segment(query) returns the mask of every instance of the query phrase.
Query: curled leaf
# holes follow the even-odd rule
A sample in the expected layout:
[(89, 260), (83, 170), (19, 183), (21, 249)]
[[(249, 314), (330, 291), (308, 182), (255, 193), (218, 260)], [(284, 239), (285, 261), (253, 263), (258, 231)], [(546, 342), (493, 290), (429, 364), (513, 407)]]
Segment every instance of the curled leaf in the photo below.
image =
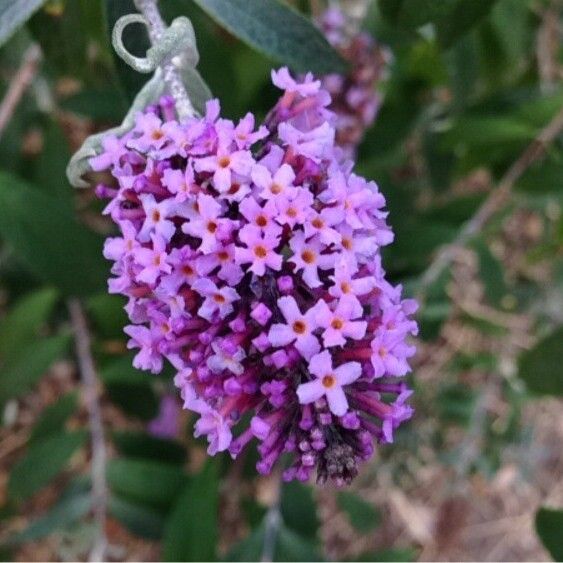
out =
[(152, 77), (139, 92), (120, 126), (111, 129), (91, 136), (87, 138), (81, 147), (72, 157), (68, 164), (66, 172), (68, 180), (73, 187), (85, 188), (90, 185), (83, 179), (83, 175), (91, 170), (89, 160), (98, 154), (100, 150), (102, 139), (109, 135), (121, 136), (131, 129), (134, 125), (136, 114), (161, 96), (164, 89), (164, 83), (161, 70), (157, 69)]
[(125, 28), (129, 25), (135, 23), (141, 23), (148, 27), (148, 22), (141, 14), (127, 14), (117, 20), (112, 32), (112, 44), (117, 54), (136, 71), (142, 73), (150, 73), (154, 71), (164, 62), (180, 54), (188, 64), (195, 68), (199, 60), (199, 55), (197, 49), (194, 29), (189, 19), (182, 16), (174, 19), (172, 23), (162, 34), (159, 38), (147, 51), (145, 58), (137, 57), (131, 54), (124, 45), (122, 36)]

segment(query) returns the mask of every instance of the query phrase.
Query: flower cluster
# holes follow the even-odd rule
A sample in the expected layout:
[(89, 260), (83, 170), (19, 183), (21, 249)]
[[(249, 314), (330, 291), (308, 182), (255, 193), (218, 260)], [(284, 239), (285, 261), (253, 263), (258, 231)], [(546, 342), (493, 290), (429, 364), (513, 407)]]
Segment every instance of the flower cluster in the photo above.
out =
[(134, 129), (121, 138), (106, 136), (101, 154), (90, 161), (93, 170), (109, 170), (119, 186), (98, 185), (98, 196), (111, 200), (104, 211), (119, 225), (121, 235), (107, 240), (103, 253), (114, 262), (109, 291), (127, 296), (129, 347), (137, 350), (133, 365), (158, 374), (166, 358), (178, 370), (175, 379), (185, 408), (199, 414), (194, 434), (208, 437), (210, 455), (227, 449), (234, 458), (254, 439), (259, 440), (257, 471), (266, 475), (285, 452), (290, 459), (283, 478), (307, 480), (316, 469), (318, 482), (348, 483), (357, 473), (358, 463), (371, 457), (375, 442), (392, 442), (394, 429), (413, 414), (406, 401), (411, 393), (402, 377), (410, 371), (408, 360), (415, 350), (406, 340), (418, 327), (410, 317), (416, 309), (415, 301), (401, 299), (401, 289), (386, 282), (379, 250), (394, 239), (386, 220), (385, 201), (376, 184), (354, 174), (336, 145), (330, 96), (310, 74), (296, 82), (285, 68), (271, 74), (275, 85), (285, 91), (261, 127), (250, 113), (237, 123), (221, 118), (218, 101), (208, 102), (205, 116), (180, 123), (174, 119), (172, 101), (167, 98), (138, 115)]
[(361, 32), (350, 38), (346, 32), (347, 18), (339, 8), (331, 7), (324, 12), (319, 20), (318, 25), (332, 45), (339, 50), (345, 60), (349, 62), (351, 69), (347, 75), (332, 74), (323, 78), (322, 85), (330, 94), (333, 101), (330, 108), (336, 113), (336, 143), (343, 148), (349, 157), (353, 157), (356, 149), (362, 140), (365, 132), (374, 122), (381, 103), (381, 95), (377, 89), (385, 75), (392, 56), (389, 49), (377, 43), (369, 33)]

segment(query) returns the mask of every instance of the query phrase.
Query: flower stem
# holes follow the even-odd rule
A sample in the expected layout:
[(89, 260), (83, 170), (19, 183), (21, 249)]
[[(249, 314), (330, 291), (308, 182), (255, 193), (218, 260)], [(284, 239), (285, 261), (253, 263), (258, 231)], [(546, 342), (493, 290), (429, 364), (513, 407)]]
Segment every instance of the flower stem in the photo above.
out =
[[(163, 63), (162, 67), (164, 80), (172, 97), (174, 98), (178, 115), (180, 119), (196, 116), (196, 112), (191, 102), (188, 94), (177, 67), (172, 60), (168, 60)], [(135, 0), (135, 4), (138, 10), (143, 14), (149, 25), (149, 33), (152, 43), (157, 42), (162, 36), (166, 28), (166, 26), (158, 9), (157, 0)]]

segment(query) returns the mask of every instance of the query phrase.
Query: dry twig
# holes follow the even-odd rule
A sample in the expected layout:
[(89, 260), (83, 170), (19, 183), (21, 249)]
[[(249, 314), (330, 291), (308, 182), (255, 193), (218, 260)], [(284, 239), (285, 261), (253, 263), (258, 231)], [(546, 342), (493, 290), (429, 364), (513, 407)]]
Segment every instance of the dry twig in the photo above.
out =
[(91, 339), (82, 305), (78, 299), (72, 299), (67, 302), (75, 337), (77, 355), (81, 378), (84, 403), (89, 417), (89, 426), (92, 444), (92, 463), (91, 467), (92, 483), (92, 504), (94, 517), (97, 527), (97, 534), (89, 556), (89, 561), (104, 561), (108, 543), (105, 533), (107, 508), (106, 457), (106, 450), (103, 426), (98, 394), (98, 381), (91, 352)]
[(418, 299), (422, 301), (428, 288), (436, 281), (458, 253), (474, 236), (480, 232), (489, 221), (508, 201), (513, 188), (516, 183), (528, 169), (532, 165), (545, 155), (548, 148), (556, 139), (563, 130), (563, 109), (561, 109), (547, 126), (541, 130), (539, 134), (528, 146), (503, 176), (498, 185), (490, 194), (474, 216), (463, 226), (460, 232), (453, 242), (443, 247), (421, 277)]
[(10, 82), (10, 85), (0, 105), (0, 137), (1, 137), (23, 95), (32, 82), (36, 74), (42, 54), (38, 45), (33, 44), (25, 52), (21, 66)]

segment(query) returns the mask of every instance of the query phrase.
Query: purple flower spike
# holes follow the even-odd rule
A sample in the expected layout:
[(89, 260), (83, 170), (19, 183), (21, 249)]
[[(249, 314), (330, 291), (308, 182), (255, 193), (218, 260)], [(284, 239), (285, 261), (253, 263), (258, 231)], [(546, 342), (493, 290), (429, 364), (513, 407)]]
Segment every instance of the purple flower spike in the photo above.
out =
[(335, 143), (335, 117), (328, 109), (331, 97), (311, 75), (297, 81), (284, 68), (273, 74), (274, 83), (286, 91), (261, 126), (250, 113), (236, 124), (221, 117), (218, 101), (208, 102), (206, 117), (179, 122), (173, 118), (169, 99), (139, 114), (135, 128), (120, 139), (108, 135), (102, 144), (104, 152), (90, 162), (96, 170), (108, 169), (115, 179), (115, 186), (98, 186), (97, 195), (110, 200), (105, 212), (116, 222), (121, 235), (107, 239), (103, 254), (113, 262), (110, 291), (127, 297), (129, 347), (136, 350), (134, 366), (159, 374), (167, 360), (178, 371), (175, 380), (184, 408), (198, 415), (194, 435), (207, 437), (209, 455), (228, 450), (234, 458), (254, 442), (261, 457), (256, 471), (267, 475), (285, 452), (293, 461), (283, 474), (284, 480), (307, 480), (316, 473), (318, 483), (348, 484), (357, 474), (359, 464), (374, 455), (375, 443), (391, 443), (395, 429), (414, 412), (407, 402), (411, 392), (404, 380), (414, 348), (407, 340), (417, 333), (415, 301), (401, 298), (401, 288), (387, 283), (381, 261), (381, 248), (392, 242), (393, 234), (386, 222), (385, 201), (376, 184), (353, 174)]

